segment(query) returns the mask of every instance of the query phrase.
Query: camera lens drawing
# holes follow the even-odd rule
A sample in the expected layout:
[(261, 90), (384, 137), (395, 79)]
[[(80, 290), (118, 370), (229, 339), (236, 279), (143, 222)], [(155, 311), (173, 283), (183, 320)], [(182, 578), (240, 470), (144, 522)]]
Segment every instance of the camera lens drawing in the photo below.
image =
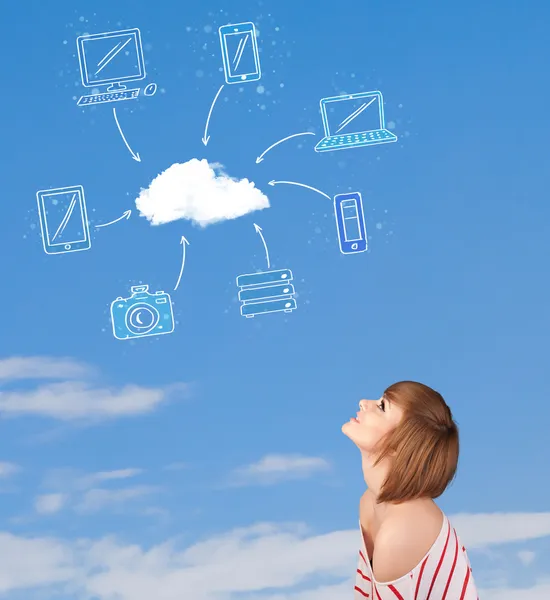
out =
[(132, 339), (171, 333), (174, 331), (174, 318), (171, 298), (169, 294), (162, 291), (151, 293), (148, 290), (149, 285), (131, 286), (131, 296), (127, 298), (119, 297), (111, 303), (111, 319), (114, 337), (120, 340)]

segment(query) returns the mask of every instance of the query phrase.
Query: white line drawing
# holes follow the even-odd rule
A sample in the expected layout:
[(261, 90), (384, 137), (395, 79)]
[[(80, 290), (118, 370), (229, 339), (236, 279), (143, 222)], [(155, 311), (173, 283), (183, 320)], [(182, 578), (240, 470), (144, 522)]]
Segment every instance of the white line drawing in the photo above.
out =
[[(82, 85), (89, 88), (99, 88), (103, 86), (108, 86), (105, 91), (94, 93), (80, 97), (77, 103), (79, 107), (135, 99), (139, 96), (140, 88), (127, 89), (124, 83), (129, 82), (142, 81), (146, 76), (146, 71), (140, 29), (134, 28), (130, 29), (81, 36), (77, 37), (77, 46)], [(154, 94), (157, 88), (156, 84), (148, 84), (145, 94), (149, 96)]]
[(368, 249), (367, 237), (362, 199), (360, 192), (349, 193), (339, 194), (334, 197), (334, 207), (340, 250), (344, 254), (349, 254), (363, 252)]
[(109, 226), (118, 222), (124, 219), (128, 220), (130, 218), (132, 211), (130, 210), (126, 210), (121, 216), (114, 220), (105, 224), (95, 225), (95, 228), (100, 228)]
[(315, 147), (315, 152), (323, 152), (354, 148), (396, 142), (398, 137), (386, 129), (382, 93), (378, 90), (325, 98), (320, 101), (320, 108), (324, 130), (324, 137)]
[(285, 141), (298, 136), (309, 135), (316, 135), (312, 132), (301, 132), (303, 133), (299, 133), (288, 136), (276, 142), (267, 148), (261, 155), (256, 158), (256, 164), (258, 164), (264, 160), (264, 157), (271, 149)]
[(249, 318), (262, 314), (281, 312), (289, 313), (297, 308), (294, 286), (291, 282), (293, 278), (292, 271), (288, 269), (282, 269), (241, 275), (236, 278), (237, 285), (240, 289), (237, 297), (241, 303), (240, 311), (242, 316)]
[(43, 247), (46, 254), (60, 254), (91, 249), (91, 243), (85, 196), (83, 187), (81, 185), (37, 191), (37, 200)]
[(116, 124), (120, 134), (127, 148), (131, 154), (133, 159), (138, 162), (141, 162), (141, 159), (139, 153), (134, 153), (134, 152), (128, 143), (125, 137), (118, 120), (116, 111), (116, 107), (113, 107), (113, 113)]
[(256, 231), (260, 236), (262, 240), (264, 246), (266, 257), (267, 264), (267, 268), (270, 269), (270, 261), (269, 254), (266, 242), (264, 237), (262, 233), (262, 228), (254, 222), (254, 227)]
[(156, 83), (150, 83), (145, 87), (144, 91), (144, 95), (147, 96), (153, 96), (156, 92), (158, 87)]
[(299, 186), (316, 192), (327, 198), (327, 199), (331, 200), (330, 196), (319, 190), (318, 189), (308, 185), (296, 182), (288, 181), (280, 181), (272, 180), (267, 184), (273, 186), (277, 184), (287, 184)]
[(218, 91), (215, 96), (211, 105), (210, 108), (207, 119), (203, 136), (202, 141), (205, 146), (207, 145), (210, 138), (211, 137), (207, 135), (208, 131), (209, 122), (211, 117), (214, 106), (224, 86), (224, 84), (222, 84), (218, 90)]
[(226, 25), (219, 28), (219, 34), (221, 47), (224, 72), (226, 83), (229, 84), (257, 81), (261, 78), (261, 71), (255, 26), (251, 21), (233, 25)]
[(171, 296), (161, 290), (151, 294), (148, 290), (148, 285), (131, 286), (131, 296), (127, 298), (119, 297), (111, 303), (111, 319), (113, 334), (116, 339), (122, 340), (139, 338), (172, 333), (174, 329), (174, 320)]
[(181, 280), (184, 269), (186, 256), (186, 246), (190, 244), (189, 243), (185, 236), (181, 236), (180, 243), (182, 246), (182, 262), (178, 278), (176, 284), (173, 291), (177, 290)]

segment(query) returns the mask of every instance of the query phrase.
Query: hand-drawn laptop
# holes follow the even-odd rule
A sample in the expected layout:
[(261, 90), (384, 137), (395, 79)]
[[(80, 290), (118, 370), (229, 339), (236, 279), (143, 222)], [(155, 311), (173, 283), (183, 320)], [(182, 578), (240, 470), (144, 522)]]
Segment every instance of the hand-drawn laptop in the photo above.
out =
[(386, 129), (385, 125), (382, 93), (378, 91), (372, 91), (326, 98), (320, 100), (320, 106), (325, 136), (315, 147), (316, 152), (331, 151), (394, 142), (398, 139), (396, 135)]

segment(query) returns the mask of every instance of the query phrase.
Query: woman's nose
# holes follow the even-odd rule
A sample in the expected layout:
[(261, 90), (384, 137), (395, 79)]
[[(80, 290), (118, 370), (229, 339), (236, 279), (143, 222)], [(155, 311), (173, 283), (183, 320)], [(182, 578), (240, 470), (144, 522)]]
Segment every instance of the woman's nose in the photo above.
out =
[(360, 410), (364, 411), (368, 409), (367, 408), (368, 404), (366, 400), (362, 400), (359, 402), (359, 406)]

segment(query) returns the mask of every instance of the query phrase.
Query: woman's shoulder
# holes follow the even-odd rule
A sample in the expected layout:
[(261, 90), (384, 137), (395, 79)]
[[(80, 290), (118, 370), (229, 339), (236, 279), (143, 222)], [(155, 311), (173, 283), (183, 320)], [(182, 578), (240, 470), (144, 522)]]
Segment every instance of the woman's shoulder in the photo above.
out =
[(445, 520), (445, 516), (435, 503), (409, 501), (392, 507), (388, 512), (381, 526), (377, 536), (373, 559), (376, 579), (381, 582), (395, 580), (405, 575), (418, 566), (434, 545), (442, 532)]

